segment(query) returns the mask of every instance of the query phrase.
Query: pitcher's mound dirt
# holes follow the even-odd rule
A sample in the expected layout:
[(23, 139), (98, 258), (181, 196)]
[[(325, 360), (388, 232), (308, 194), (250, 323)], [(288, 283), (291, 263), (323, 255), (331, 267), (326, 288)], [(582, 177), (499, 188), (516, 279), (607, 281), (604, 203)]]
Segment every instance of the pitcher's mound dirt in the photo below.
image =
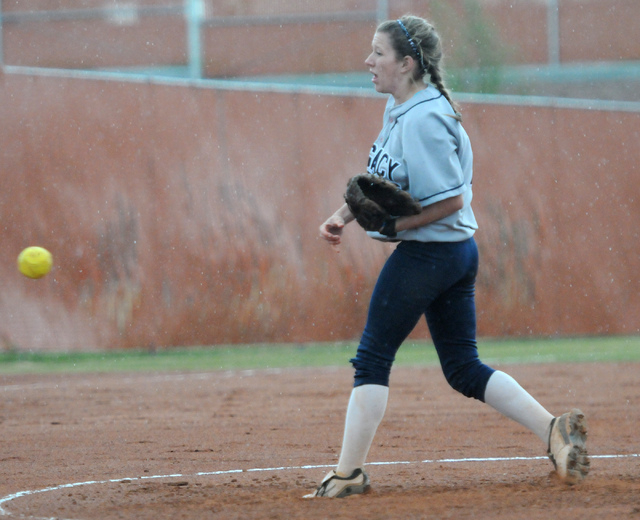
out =
[(304, 498), (338, 459), (352, 372), (349, 368), (227, 372), (0, 376), (1, 424), (0, 453), (0, 506), (9, 517), (83, 519), (317, 519), (354, 518), (378, 519), (469, 518), (477, 519), (640, 518), (640, 437), (637, 433), (640, 410), (640, 363), (502, 366), (556, 415), (578, 405), (587, 415), (590, 430), (588, 446), (592, 459), (592, 473), (583, 485), (571, 487), (560, 483), (545, 455), (545, 447), (534, 435), (479, 402), (462, 397), (447, 386), (438, 367), (393, 369), (390, 404), (369, 456), (372, 492), (340, 500)]

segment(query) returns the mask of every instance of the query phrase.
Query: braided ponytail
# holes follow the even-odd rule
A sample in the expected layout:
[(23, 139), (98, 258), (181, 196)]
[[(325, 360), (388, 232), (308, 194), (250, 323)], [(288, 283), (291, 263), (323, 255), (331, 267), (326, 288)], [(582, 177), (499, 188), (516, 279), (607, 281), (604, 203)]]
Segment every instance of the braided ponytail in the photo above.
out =
[(457, 104), (453, 102), (449, 91), (445, 84), (441, 70), (442, 48), (440, 37), (433, 26), (425, 20), (416, 16), (406, 15), (397, 20), (390, 20), (382, 23), (377, 30), (388, 34), (394, 49), (399, 57), (410, 56), (417, 60), (419, 65), (415, 70), (414, 79), (423, 81), (428, 74), (428, 79), (450, 103), (455, 113), (454, 119), (461, 121), (462, 117)]
[(427, 65), (426, 70), (430, 74), (431, 82), (442, 94), (450, 103), (455, 113), (455, 117), (458, 121), (462, 121), (462, 116), (459, 109), (458, 105), (452, 100), (450, 93), (448, 89), (445, 85), (439, 65), (440, 64), (432, 64)]

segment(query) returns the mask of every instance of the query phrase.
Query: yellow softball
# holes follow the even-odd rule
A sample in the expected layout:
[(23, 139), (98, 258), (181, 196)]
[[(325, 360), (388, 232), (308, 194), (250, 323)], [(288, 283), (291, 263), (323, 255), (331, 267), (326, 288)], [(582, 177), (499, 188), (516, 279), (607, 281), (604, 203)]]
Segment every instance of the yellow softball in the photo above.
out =
[(19, 255), (17, 261), (18, 268), (21, 273), (29, 278), (36, 279), (43, 277), (51, 270), (53, 261), (51, 253), (42, 247), (33, 246), (25, 248)]

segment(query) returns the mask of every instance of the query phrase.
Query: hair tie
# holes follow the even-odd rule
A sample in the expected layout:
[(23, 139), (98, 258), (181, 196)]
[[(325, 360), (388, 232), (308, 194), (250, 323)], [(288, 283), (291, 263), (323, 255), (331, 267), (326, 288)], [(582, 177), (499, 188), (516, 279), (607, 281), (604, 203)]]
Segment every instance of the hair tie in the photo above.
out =
[(422, 69), (422, 70), (426, 70), (422, 55), (419, 51), (417, 45), (415, 44), (403, 22), (399, 19), (396, 19), (397, 22), (405, 34), (407, 38), (409, 43), (415, 54), (419, 59)]

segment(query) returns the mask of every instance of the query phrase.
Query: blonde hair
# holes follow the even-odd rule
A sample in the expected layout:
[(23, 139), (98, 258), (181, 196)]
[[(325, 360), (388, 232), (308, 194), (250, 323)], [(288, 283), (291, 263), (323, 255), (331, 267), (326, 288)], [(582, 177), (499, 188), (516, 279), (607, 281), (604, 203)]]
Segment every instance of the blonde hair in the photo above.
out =
[(414, 74), (414, 80), (423, 82), (425, 78), (433, 84), (450, 103), (455, 113), (455, 118), (461, 121), (462, 117), (458, 107), (453, 101), (450, 93), (445, 84), (441, 67), (441, 63), (443, 55), (441, 40), (439, 35), (432, 24), (420, 17), (410, 15), (406, 15), (397, 20), (389, 20), (380, 24), (377, 29), (378, 32), (387, 34), (398, 58), (401, 59), (406, 56), (411, 56), (417, 63)]

